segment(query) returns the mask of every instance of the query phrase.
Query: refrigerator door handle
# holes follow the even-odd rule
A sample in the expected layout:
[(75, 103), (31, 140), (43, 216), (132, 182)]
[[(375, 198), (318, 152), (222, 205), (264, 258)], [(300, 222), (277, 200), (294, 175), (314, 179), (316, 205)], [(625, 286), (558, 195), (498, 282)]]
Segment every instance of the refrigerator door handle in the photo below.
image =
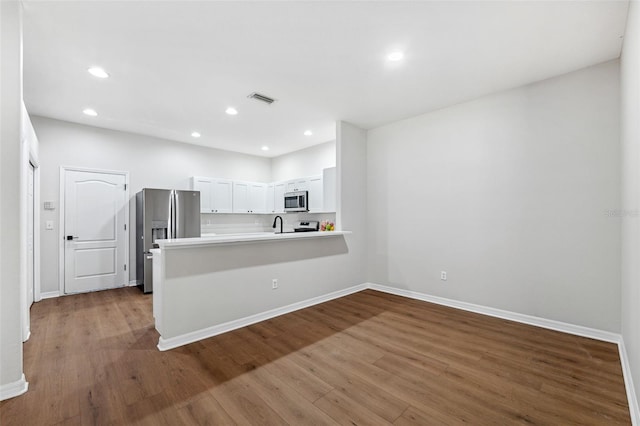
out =
[(175, 193), (172, 189), (169, 196), (169, 213), (168, 234), (169, 232), (168, 238), (171, 239), (175, 238)]
[(174, 214), (172, 219), (173, 221), (174, 238), (181, 238), (185, 235), (182, 234), (183, 232), (180, 226), (180, 214), (182, 206), (183, 200), (181, 199), (179, 191), (173, 190), (172, 193), (174, 198), (173, 199)]
[(172, 190), (172, 200), (173, 204), (172, 205), (173, 209), (172, 224), (173, 235), (172, 238), (178, 238), (179, 234), (178, 233), (178, 227), (177, 223), (178, 217), (178, 208), (179, 202), (177, 192), (174, 190)]

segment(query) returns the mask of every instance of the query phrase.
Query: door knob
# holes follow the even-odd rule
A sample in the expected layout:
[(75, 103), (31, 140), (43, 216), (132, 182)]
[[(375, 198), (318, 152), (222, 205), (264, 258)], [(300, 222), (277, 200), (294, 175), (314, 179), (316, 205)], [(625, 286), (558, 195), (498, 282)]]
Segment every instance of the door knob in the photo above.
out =
[(66, 240), (70, 241), (74, 239), (78, 239), (79, 238), (75, 236), (67, 235), (66, 238)]

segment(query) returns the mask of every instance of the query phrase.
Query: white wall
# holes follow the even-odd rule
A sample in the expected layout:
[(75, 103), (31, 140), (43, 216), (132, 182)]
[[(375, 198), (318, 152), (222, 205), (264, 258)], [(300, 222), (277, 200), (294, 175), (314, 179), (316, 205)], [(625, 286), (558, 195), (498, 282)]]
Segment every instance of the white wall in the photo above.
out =
[(336, 163), (336, 145), (335, 141), (331, 141), (277, 157), (272, 158), (272, 181), (282, 181), (302, 177), (322, 174), (323, 168), (335, 167)]
[(636, 1), (631, 1), (621, 60), (622, 128), (622, 284), (622, 332), (636, 390), (636, 397), (640, 396), (640, 117), (640, 4)]
[[(605, 213), (620, 206), (620, 172), (618, 61), (613, 61), (542, 82), (508, 91), (368, 131), (368, 191), (369, 281), (433, 295), (614, 332), (620, 332), (620, 220)], [(440, 271), (448, 271), (448, 281), (440, 281)]]
[[(24, 103), (21, 101), (21, 157), (20, 161), (21, 167), (20, 191), (21, 195), (21, 208), (23, 218), (27, 218), (28, 200), (28, 179), (31, 162), (34, 167), (34, 186), (33, 201), (35, 205), (33, 220), (34, 224), (39, 223), (39, 212), (37, 208), (39, 201), (39, 143)], [(28, 264), (28, 250), (27, 235), (28, 221), (23, 219), (20, 228), (20, 238), (24, 243), (20, 264), (21, 272), (21, 287), (23, 311), (23, 340), (27, 340), (30, 335), (30, 308), (28, 300), (28, 274), (27, 270)], [(39, 229), (34, 225), (33, 235), (34, 242), (33, 247), (34, 264), (33, 269), (34, 287), (38, 287), (39, 275)], [(38, 300), (39, 293), (34, 292), (34, 301)]]
[(26, 150), (29, 156), (34, 159), (38, 161), (39, 157), (39, 142), (27, 110), (23, 102), (21, 104), (21, 137), (23, 144), (25, 144), (27, 148)]
[[(58, 291), (58, 249), (61, 236), (58, 229), (59, 213), (59, 166), (70, 166), (125, 171), (130, 171), (130, 197), (134, 198), (136, 193), (143, 187), (189, 189), (189, 176), (196, 175), (267, 182), (271, 180), (271, 159), (235, 153), (134, 134), (103, 129), (34, 116), (32, 120), (40, 143), (41, 175), (41, 201), (55, 201), (56, 211), (41, 211), (41, 245), (42, 249), (41, 268), (42, 292)], [(135, 280), (135, 239), (132, 231), (130, 241), (130, 280)], [(135, 222), (135, 203), (130, 203), (130, 223), (133, 229)], [(52, 219), (56, 225), (53, 231), (45, 230), (44, 223)]]
[(0, 400), (17, 395), (25, 391), (27, 385), (23, 375), (21, 315), (23, 304), (21, 284), (21, 257), (23, 245), (20, 232), (22, 219), (20, 186), (21, 178), (21, 113), (22, 91), (22, 65), (21, 4), (16, 1), (1, 1), (0, 6), (0, 85), (2, 92), (0, 99), (0, 189), (1, 193), (0, 204)]
[(367, 215), (367, 199), (366, 188), (368, 184), (367, 179), (367, 146), (366, 131), (346, 122), (337, 122), (336, 156), (337, 179), (336, 204), (336, 229), (350, 231), (354, 233), (346, 237), (352, 254), (351, 265), (357, 273), (357, 278), (352, 284), (366, 283), (367, 275), (366, 255), (368, 250)]

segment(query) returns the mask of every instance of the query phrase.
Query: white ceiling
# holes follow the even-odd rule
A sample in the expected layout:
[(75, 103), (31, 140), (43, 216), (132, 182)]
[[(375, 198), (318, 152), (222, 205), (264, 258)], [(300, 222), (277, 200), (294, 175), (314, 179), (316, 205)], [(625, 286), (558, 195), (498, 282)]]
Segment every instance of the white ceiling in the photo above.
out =
[[(367, 129), (451, 105), (489, 93), (537, 81), (619, 57), (627, 15), (628, 1), (406, 1), (228, 2), (160, 1), (120, 2), (24, 1), (24, 97), (29, 113), (70, 121), (258, 155), (275, 156), (335, 138), (335, 121), (344, 120)], [(112, 77), (103, 81), (87, 74), (87, 67), (101, 65)], [(246, 98), (254, 90), (278, 100), (270, 106)], [(384, 57), (395, 48), (406, 52), (404, 61), (389, 64)], [(81, 113), (89, 106), (100, 114), (93, 119)], [(231, 117), (224, 112), (228, 105), (238, 108), (239, 114)], [(189, 136), (195, 129), (203, 135), (198, 140)], [(260, 151), (263, 144), (271, 148), (269, 152)], [(314, 136), (302, 135), (309, 128)]]

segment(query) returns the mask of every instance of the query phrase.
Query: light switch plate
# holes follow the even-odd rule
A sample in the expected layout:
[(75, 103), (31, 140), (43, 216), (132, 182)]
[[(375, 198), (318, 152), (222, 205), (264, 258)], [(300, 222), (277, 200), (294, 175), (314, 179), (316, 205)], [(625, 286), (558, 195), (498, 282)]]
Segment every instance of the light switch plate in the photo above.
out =
[(53, 230), (54, 228), (54, 226), (53, 221), (49, 220), (47, 220), (46, 223), (46, 230)]

